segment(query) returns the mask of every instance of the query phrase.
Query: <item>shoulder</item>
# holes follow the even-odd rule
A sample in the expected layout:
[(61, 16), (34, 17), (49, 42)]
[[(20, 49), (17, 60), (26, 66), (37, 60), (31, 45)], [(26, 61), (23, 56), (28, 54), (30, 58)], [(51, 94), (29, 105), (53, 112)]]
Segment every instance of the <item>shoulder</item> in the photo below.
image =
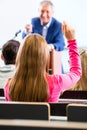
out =
[(11, 79), (12, 78), (9, 78), (6, 80), (5, 87), (8, 87), (10, 83)]
[(6, 102), (7, 101), (11, 101), (11, 99), (9, 97), (9, 86), (11, 79), (12, 78), (8, 78), (4, 87), (4, 93)]
[(32, 17), (32, 22), (36, 21), (40, 21), (40, 18), (38, 17), (34, 17), (33, 19)]
[(53, 17), (52, 16), (51, 26), (52, 26), (57, 29), (60, 28), (61, 28), (62, 24), (62, 23)]
[(34, 28), (36, 28), (40, 26), (41, 25), (40, 18), (38, 17), (32, 18), (32, 22), (31, 20), (33, 27)]
[(52, 22), (56, 24), (61, 25), (62, 23), (56, 19), (57, 18), (52, 17)]
[(59, 75), (53, 74), (52, 75), (46, 74), (46, 78), (49, 84), (54, 84), (54, 83), (58, 84)]
[(53, 17), (52, 18), (51, 23), (49, 29), (50, 29), (54, 30), (54, 34), (60, 33), (58, 32), (60, 31), (61, 33), (61, 29), (62, 23), (58, 21), (58, 20)]

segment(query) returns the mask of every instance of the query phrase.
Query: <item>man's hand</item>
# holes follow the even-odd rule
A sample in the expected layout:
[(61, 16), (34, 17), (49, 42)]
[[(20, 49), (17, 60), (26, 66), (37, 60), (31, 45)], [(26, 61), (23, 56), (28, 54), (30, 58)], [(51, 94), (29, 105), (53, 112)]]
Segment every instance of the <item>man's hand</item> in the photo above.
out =
[(26, 32), (32, 32), (32, 24), (28, 24), (25, 26)]

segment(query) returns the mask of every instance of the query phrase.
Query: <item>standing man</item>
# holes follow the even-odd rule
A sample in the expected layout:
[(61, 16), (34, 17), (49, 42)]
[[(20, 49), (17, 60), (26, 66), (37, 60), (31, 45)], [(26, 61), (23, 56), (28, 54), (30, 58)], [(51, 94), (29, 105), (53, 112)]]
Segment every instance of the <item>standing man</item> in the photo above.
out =
[(41, 2), (39, 8), (39, 17), (32, 18), (31, 23), (33, 25), (26, 25), (25, 29), (26, 29), (22, 34), (22, 38), (24, 38), (27, 34), (31, 32), (34, 33), (38, 33), (42, 35), (46, 40), (50, 47), (50, 49), (55, 49), (59, 51), (62, 51), (64, 48), (65, 44), (62, 32), (61, 27), (62, 24), (53, 17), (53, 12), (54, 14), (53, 7), (53, 3), (49, 0), (44, 0), (42, 1)]
[[(54, 7), (53, 3), (49, 0), (44, 0), (40, 2), (39, 11), (39, 17), (32, 18), (31, 20), (31, 24), (27, 24), (25, 27), (25, 31), (23, 31), (22, 36), (23, 39), (27, 34), (32, 33), (37, 33), (43, 36), (46, 40), (48, 44), (48, 46), (50, 50), (55, 49), (59, 51), (62, 51), (64, 49), (65, 43), (64, 38), (62, 32), (61, 26), (62, 26), (61, 22), (60, 22), (53, 17), (53, 13), (54, 13), (53, 9)], [(62, 73), (64, 73), (63, 68), (62, 66)]]

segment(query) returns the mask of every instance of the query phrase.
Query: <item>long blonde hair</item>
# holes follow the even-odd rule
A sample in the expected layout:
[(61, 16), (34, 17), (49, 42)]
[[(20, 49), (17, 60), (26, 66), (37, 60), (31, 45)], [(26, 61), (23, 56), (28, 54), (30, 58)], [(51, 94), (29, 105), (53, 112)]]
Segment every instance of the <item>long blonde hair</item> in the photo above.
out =
[(82, 75), (80, 79), (77, 83), (72, 89), (73, 90), (87, 90), (87, 50), (86, 49), (82, 49), (79, 51), (80, 55), (81, 62), (82, 70)]
[(40, 102), (42, 101), (46, 101), (48, 97), (48, 86), (46, 78), (46, 68), (49, 56), (49, 51), (47, 45), (47, 44), (44, 38), (38, 34), (30, 34), (32, 35), (28, 35), (24, 40), (24, 44), (23, 42), (22, 45), (19, 49), (19, 50), (16, 61), (16, 70), (14, 75), (11, 80), (9, 88), (9, 96), (12, 100), (17, 101), (31, 101), (29, 102), (36, 101)]

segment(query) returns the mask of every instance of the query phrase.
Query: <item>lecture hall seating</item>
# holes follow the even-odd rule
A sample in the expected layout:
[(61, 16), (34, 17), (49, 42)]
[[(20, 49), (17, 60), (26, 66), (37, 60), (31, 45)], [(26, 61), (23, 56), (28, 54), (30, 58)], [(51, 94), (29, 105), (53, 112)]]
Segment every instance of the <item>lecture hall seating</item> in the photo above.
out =
[(60, 97), (62, 99), (87, 99), (87, 91), (84, 91), (80, 90), (82, 91), (78, 90), (77, 91), (75, 90), (67, 90), (63, 92)]
[(5, 102), (0, 102), (0, 119), (24, 119), (28, 120), (26, 119), (41, 120), (49, 120), (50, 116), (50, 107), (48, 103), (42, 102), (44, 103), (40, 102), (42, 103), (38, 102), (13, 102), (9, 101), (11, 102), (7, 102), (3, 101)]
[(66, 108), (66, 112), (67, 118), (68, 121), (81, 122), (87, 122), (87, 104), (75, 104), (71, 103), (73, 104), (68, 104)]

